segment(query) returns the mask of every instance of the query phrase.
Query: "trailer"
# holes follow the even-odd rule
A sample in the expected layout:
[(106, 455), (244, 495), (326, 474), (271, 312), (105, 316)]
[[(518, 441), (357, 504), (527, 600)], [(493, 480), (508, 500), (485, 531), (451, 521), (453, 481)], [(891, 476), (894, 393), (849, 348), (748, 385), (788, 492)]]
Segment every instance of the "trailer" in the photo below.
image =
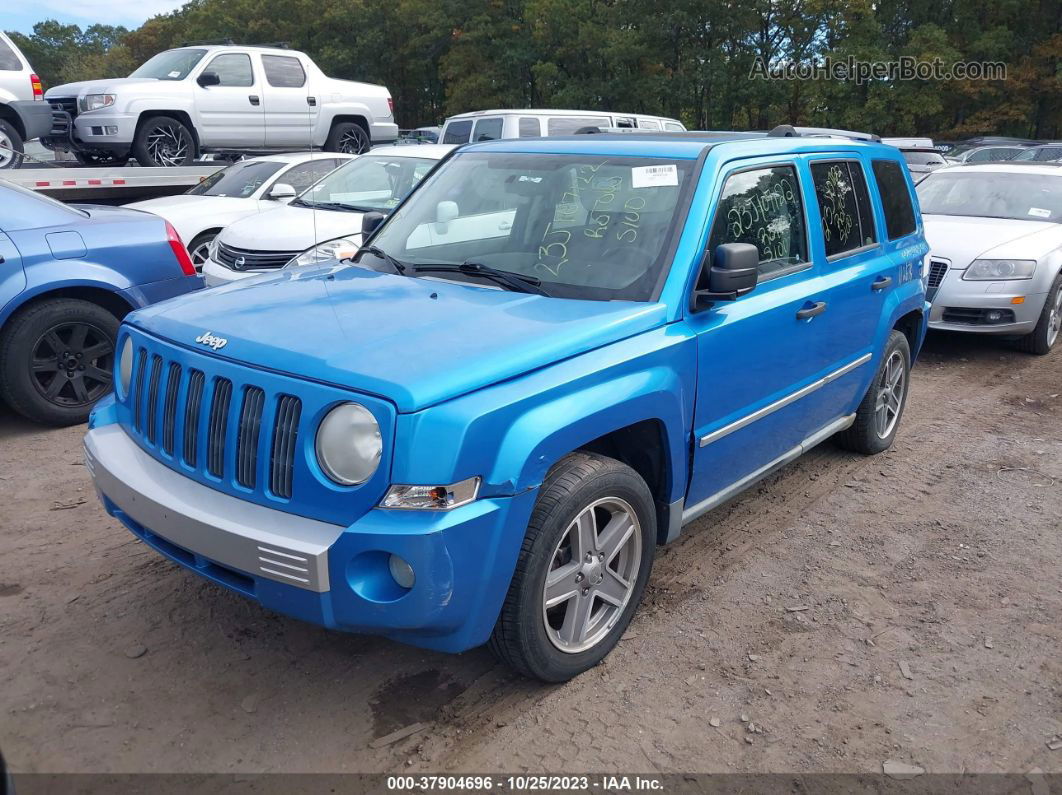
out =
[(178, 167), (127, 167), (123, 166), (91, 167), (22, 168), (0, 172), (0, 177), (18, 186), (39, 192), (63, 202), (106, 203), (122, 203), (183, 193), (230, 163), (218, 161), (197, 165)]

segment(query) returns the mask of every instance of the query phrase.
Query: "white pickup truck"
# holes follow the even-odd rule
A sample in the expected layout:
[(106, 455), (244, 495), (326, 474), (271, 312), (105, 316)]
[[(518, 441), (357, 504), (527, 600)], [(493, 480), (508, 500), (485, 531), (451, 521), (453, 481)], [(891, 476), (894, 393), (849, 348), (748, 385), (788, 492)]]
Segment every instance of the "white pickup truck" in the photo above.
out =
[(44, 97), (53, 108), (53, 128), (41, 141), (49, 149), (72, 152), (81, 163), (98, 165), (125, 162), (131, 155), (143, 166), (178, 166), (191, 164), (201, 153), (264, 153), (311, 148), (356, 154), (366, 151), (373, 145), (398, 139), (390, 92), (383, 86), (328, 78), (306, 54), (277, 46), (187, 45), (158, 53), (126, 78), (74, 82), (49, 89)]

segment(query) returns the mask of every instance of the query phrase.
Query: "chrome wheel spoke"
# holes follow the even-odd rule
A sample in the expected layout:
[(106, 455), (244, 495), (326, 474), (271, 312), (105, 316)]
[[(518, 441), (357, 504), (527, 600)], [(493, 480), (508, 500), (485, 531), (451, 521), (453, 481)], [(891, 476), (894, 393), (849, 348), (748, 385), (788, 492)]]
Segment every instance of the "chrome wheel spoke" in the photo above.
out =
[(579, 561), (573, 561), (567, 565), (549, 572), (546, 583), (545, 596), (545, 605), (547, 609), (551, 608), (566, 601), (579, 594), (580, 590), (575, 579), (581, 568)]
[(596, 547), (597, 539), (596, 518), (592, 509), (586, 509), (576, 518), (573, 528), (568, 532), (573, 535), (572, 542), (572, 558), (579, 562), (587, 555), (592, 553)]

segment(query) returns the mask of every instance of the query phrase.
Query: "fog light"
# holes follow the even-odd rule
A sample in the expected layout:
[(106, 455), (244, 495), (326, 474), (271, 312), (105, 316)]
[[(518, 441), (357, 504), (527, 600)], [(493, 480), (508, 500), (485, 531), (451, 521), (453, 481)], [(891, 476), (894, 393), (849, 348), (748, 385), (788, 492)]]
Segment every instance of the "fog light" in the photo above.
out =
[(1003, 316), (1002, 312), (998, 310), (991, 310), (986, 313), (986, 319), (988, 323), (998, 323), (1002, 320)]
[(105, 135), (118, 135), (118, 126), (105, 126), (104, 131)]
[(406, 589), (411, 589), (415, 582), (415, 575), (410, 564), (398, 555), (392, 554), (389, 559), (389, 569), (392, 577), (399, 586)]

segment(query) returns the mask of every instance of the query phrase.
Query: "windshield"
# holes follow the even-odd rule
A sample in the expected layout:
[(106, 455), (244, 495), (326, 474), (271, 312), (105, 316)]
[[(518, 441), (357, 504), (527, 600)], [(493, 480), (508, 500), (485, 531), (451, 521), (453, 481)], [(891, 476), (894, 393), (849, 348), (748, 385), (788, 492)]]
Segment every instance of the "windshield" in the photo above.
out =
[(238, 163), (214, 173), (189, 190), (187, 194), (225, 197), (248, 198), (266, 181), (286, 164), (280, 162), (260, 161)]
[[(609, 300), (651, 300), (662, 277), (667, 243), (675, 226), (682, 189), (691, 177), (693, 162), (642, 158), (473, 152), (457, 155), (417, 190), (372, 240), (374, 245), (410, 266), (475, 263), (541, 280), (543, 288), (552, 296)], [(374, 266), (378, 260), (365, 256), (361, 261)]]
[(154, 56), (129, 75), (133, 78), (151, 78), (161, 80), (183, 80), (203, 57), (207, 51), (202, 49), (189, 49), (181, 48), (162, 52)]
[(376, 211), (389, 212), (427, 174), (437, 161), (430, 158), (400, 157), (371, 153), (356, 158), (323, 178), (299, 196), (292, 206), (319, 207), (329, 209), (363, 212)]
[(916, 186), (922, 213), (927, 214), (997, 218), (1037, 221), (1062, 222), (1062, 176), (1002, 173), (998, 172), (962, 173), (948, 171), (932, 173)]

